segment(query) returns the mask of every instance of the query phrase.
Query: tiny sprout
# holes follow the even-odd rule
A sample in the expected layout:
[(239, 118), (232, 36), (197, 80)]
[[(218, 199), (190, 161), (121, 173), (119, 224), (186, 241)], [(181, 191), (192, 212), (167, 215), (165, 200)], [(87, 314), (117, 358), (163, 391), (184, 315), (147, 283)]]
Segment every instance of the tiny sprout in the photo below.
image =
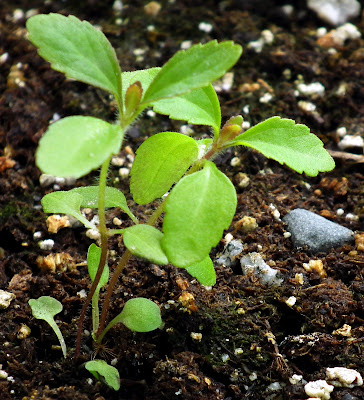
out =
[(61, 303), (57, 300), (49, 296), (43, 296), (36, 299), (29, 299), (28, 303), (32, 310), (32, 313), (35, 318), (44, 320), (48, 323), (55, 333), (60, 343), (64, 358), (66, 358), (67, 354), (66, 345), (62, 334), (60, 330), (54, 320), (54, 316), (62, 311), (63, 307)]
[(120, 389), (120, 379), (118, 370), (112, 366), (108, 364), (103, 360), (94, 360), (86, 362), (85, 367), (96, 379), (102, 381), (116, 391)]

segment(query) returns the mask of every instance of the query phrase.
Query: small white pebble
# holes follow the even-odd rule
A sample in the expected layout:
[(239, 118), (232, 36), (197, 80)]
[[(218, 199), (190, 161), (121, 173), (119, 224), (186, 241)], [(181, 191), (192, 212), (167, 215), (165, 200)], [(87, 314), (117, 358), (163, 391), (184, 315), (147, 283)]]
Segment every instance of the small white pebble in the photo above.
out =
[(50, 250), (52, 249), (55, 243), (54, 240), (50, 239), (46, 239), (44, 240), (39, 242), (39, 245), (40, 249), (49, 251)]
[(249, 375), (249, 379), (252, 381), (256, 380), (258, 377), (257, 373), (255, 372), (254, 372)]
[(148, 117), (155, 117), (156, 115), (156, 113), (152, 110), (151, 109), (147, 111), (146, 114)]
[(337, 133), (339, 137), (343, 137), (347, 134), (347, 130), (346, 127), (339, 127), (338, 129), (337, 127), (336, 133)]
[(11, 302), (17, 297), (13, 294), (13, 293), (2, 290), (0, 290), (0, 309), (5, 309), (9, 307)]
[(213, 28), (212, 24), (204, 22), (201, 22), (200, 24), (199, 22), (198, 29), (204, 32), (209, 33), (211, 32)]
[(344, 214), (344, 210), (342, 208), (338, 208), (336, 212), (336, 213), (338, 216), (342, 216)]
[(316, 105), (314, 103), (302, 100), (298, 102), (299, 109), (300, 108), (304, 111), (308, 112), (312, 112), (316, 110)]
[(363, 149), (364, 147), (364, 140), (361, 136), (357, 135), (345, 135), (338, 144), (339, 149), (341, 150), (345, 150), (349, 148), (356, 148)]
[(283, 235), (284, 239), (285, 237), (286, 239), (291, 237), (291, 233), (289, 232), (284, 232)]
[(192, 41), (190, 40), (184, 40), (186, 41), (182, 41), (180, 45), (180, 47), (182, 50), (186, 50), (190, 48), (192, 45)]
[(297, 87), (298, 90), (301, 94), (313, 97), (322, 96), (324, 95), (325, 91), (325, 87), (319, 82), (314, 82), (309, 84), (301, 83), (298, 84)]
[(98, 230), (92, 229), (88, 229), (86, 232), (86, 236), (91, 239), (96, 241), (100, 239), (100, 232)]
[(34, 231), (33, 238), (34, 239), (36, 240), (41, 238), (42, 236), (42, 232), (40, 231), (36, 231), (35, 233)]
[(265, 93), (264, 95), (259, 98), (259, 102), (265, 104), (265, 103), (269, 103), (273, 98), (273, 95), (270, 93)]
[(352, 388), (356, 386), (363, 386), (363, 380), (360, 373), (354, 369), (350, 369), (342, 367), (335, 367), (333, 368), (327, 368), (326, 371), (327, 380), (336, 387), (345, 387)]
[(202, 339), (202, 333), (191, 332), (191, 334), (190, 335), (193, 340), (200, 342)]
[(117, 226), (121, 226), (122, 225), (122, 221), (118, 218), (117, 217), (113, 218), (113, 224)]
[(128, 177), (130, 172), (129, 168), (120, 168), (119, 171), (119, 176), (123, 179), (127, 178)]
[(359, 220), (359, 216), (356, 215), (351, 213), (347, 213), (349, 214), (346, 214), (345, 218), (348, 220), (355, 221)]
[(330, 395), (334, 388), (334, 386), (333, 385), (329, 385), (325, 380), (316, 380), (318, 381), (313, 381), (309, 382), (305, 385), (304, 389), (306, 393), (309, 397), (317, 397), (320, 399), (324, 400), (328, 400), (330, 399)]
[(116, 12), (120, 13), (123, 9), (123, 4), (121, 0), (115, 0), (112, 6), (112, 9)]
[(233, 157), (230, 162), (230, 164), (232, 167), (236, 167), (240, 165), (241, 165), (241, 161), (239, 157)]
[(5, 371), (4, 370), (0, 370), (0, 380), (6, 380), (8, 377), (8, 373)]
[(9, 58), (9, 54), (6, 52), (4, 53), (0, 56), (0, 65), (5, 63), (8, 59)]
[(82, 291), (77, 292), (77, 295), (82, 299), (86, 298), (87, 296), (86, 290), (84, 289), (80, 290)]
[(293, 296), (290, 297), (284, 302), (290, 307), (294, 306), (297, 300), (297, 298)]
[(302, 375), (294, 374), (293, 373), (292, 377), (289, 378), (289, 380), (292, 385), (296, 385), (298, 383), (302, 381), (303, 377)]
[(18, 22), (19, 21), (23, 19), (25, 15), (23, 10), (19, 9), (15, 9), (13, 13), (13, 17), (14, 21)]

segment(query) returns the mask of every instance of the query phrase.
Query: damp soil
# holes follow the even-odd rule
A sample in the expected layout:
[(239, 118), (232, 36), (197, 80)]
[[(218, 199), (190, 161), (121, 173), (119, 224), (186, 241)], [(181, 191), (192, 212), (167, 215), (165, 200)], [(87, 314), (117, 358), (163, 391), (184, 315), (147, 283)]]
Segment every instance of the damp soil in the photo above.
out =
[[(305, 381), (325, 379), (325, 368), (339, 366), (356, 369), (364, 376), (364, 255), (354, 242), (325, 253), (313, 254), (307, 249), (295, 249), (286, 235), (286, 227), (274, 210), (282, 217), (295, 207), (303, 208), (324, 216), (359, 233), (364, 230), (363, 167), (358, 149), (339, 150), (337, 128), (346, 127), (348, 134), (363, 135), (364, 107), (364, 38), (351, 39), (340, 45), (317, 40), (317, 29), (326, 25), (307, 9), (305, 0), (295, 2), (290, 16), (281, 10), (286, 1), (162, 1), (158, 15), (147, 15), (142, 1), (126, 1), (120, 15), (113, 9), (111, 1), (19, 1), (3, 2), (0, 11), (0, 144), (0, 288), (16, 295), (9, 307), (0, 311), (0, 365), (9, 378), (0, 380), (0, 399), (32, 400), (203, 399), (306, 399), (303, 384), (291, 382), (293, 374), (302, 375)], [(160, 305), (164, 323), (163, 329), (137, 335), (120, 326), (113, 327), (99, 356), (113, 363), (121, 375), (121, 389), (117, 392), (94, 380), (82, 365), (93, 356), (92, 338), (84, 333), (80, 359), (72, 360), (79, 313), (90, 284), (84, 264), (88, 247), (92, 242), (81, 228), (64, 228), (54, 235), (48, 232), (40, 200), (45, 193), (73, 187), (61, 183), (41, 187), (34, 157), (37, 143), (52, 119), (76, 114), (96, 116), (111, 121), (115, 119), (115, 107), (105, 93), (77, 82), (66, 80), (62, 74), (52, 71), (26, 38), (24, 14), (35, 9), (40, 13), (57, 12), (74, 15), (101, 27), (116, 49), (123, 69), (132, 70), (161, 65), (180, 48), (183, 41), (206, 42), (211, 39), (232, 40), (244, 46), (244, 55), (235, 67), (232, 88), (219, 93), (224, 120), (239, 113), (253, 125), (273, 115), (287, 117), (306, 124), (320, 137), (327, 149), (338, 152), (334, 171), (312, 178), (300, 175), (248, 149), (235, 149), (224, 154), (215, 162), (236, 185), (238, 204), (233, 223), (227, 232), (245, 245), (243, 253), (229, 266), (216, 265), (217, 284), (205, 289), (183, 271), (170, 266), (162, 267), (132, 258), (119, 282), (112, 299), (110, 318), (119, 312), (126, 300), (134, 296), (145, 296)], [(64, 311), (56, 317), (70, 351), (69, 359), (63, 359), (54, 334), (46, 323), (32, 317), (27, 300), (43, 295), (53, 296), (62, 302)], [(257, 279), (241, 274), (239, 257), (250, 252), (259, 252), (268, 264), (279, 271), (284, 282), (278, 287), (263, 287)], [(179, 130), (184, 123), (146, 114), (131, 128), (127, 141), (129, 154), (135, 151), (146, 137), (160, 131)], [(330, 399), (364, 399), (364, 387), (335, 388)], [(297, 95), (297, 80), (306, 83), (319, 82), (326, 88), (322, 96)], [(264, 45), (260, 53), (248, 48), (248, 43), (259, 39), (262, 31), (269, 29), (275, 37), (273, 43)], [(128, 192), (128, 179), (118, 179), (118, 167), (112, 167), (109, 183)], [(58, 256), (58, 270), (54, 273), (40, 268), (43, 258)], [(124, 250), (122, 243), (115, 239), (109, 244), (112, 251), (111, 268)], [(137, 207), (128, 195), (129, 206), (143, 221), (156, 204), (143, 208)], [(258, 227), (245, 234), (239, 227), (244, 216), (255, 218)], [(324, 272), (308, 271), (303, 266), (311, 260), (321, 260)], [(109, 227), (116, 216), (125, 226), (129, 223), (122, 213), (108, 211)], [(48, 251), (39, 249), (39, 240), (54, 239), (54, 247)], [(77, 186), (96, 183), (96, 172), (76, 182)], [(223, 239), (211, 253), (214, 260), (225, 250)], [(208, 133), (204, 128), (194, 126), (193, 137), (205, 137)], [(210, 33), (199, 29), (199, 22), (212, 24)], [(364, 20), (359, 17), (352, 23), (363, 32)], [(88, 313), (84, 328), (90, 330), (91, 319)], [(289, 306), (286, 299), (296, 297), (296, 304)], [(315, 110), (306, 107), (304, 101), (317, 105)], [(24, 335), (24, 326), (30, 327), (30, 333)], [(339, 329), (349, 325), (351, 333)], [(128, 157), (125, 149), (119, 157)]]

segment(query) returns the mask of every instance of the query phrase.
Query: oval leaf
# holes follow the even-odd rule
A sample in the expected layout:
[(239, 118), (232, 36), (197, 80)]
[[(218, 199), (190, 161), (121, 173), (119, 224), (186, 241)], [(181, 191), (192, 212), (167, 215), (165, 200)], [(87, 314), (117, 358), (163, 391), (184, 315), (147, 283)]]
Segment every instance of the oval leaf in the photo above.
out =
[(161, 247), (161, 241), (163, 234), (157, 229), (151, 226), (142, 224), (138, 224), (130, 227), (123, 230), (123, 236), (124, 244), (132, 254), (138, 257), (147, 259), (156, 264), (163, 265), (168, 264), (168, 260)]
[(162, 241), (162, 246), (170, 262), (177, 267), (187, 267), (207, 257), (212, 247), (216, 246), (220, 239), (224, 230), (229, 227), (235, 212), (237, 202), (235, 188), (228, 178), (211, 162), (207, 162), (202, 170), (191, 175), (186, 176), (178, 182), (169, 195), (165, 207), (165, 216), (163, 226), (164, 235)]
[(264, 121), (249, 129), (238, 137), (232, 142), (231, 146), (242, 145), (250, 147), (260, 152), (267, 157), (286, 165), (299, 173), (305, 173), (309, 176), (315, 176), (320, 172), (331, 171), (335, 166), (334, 161), (328, 152), (323, 148), (323, 144), (317, 136), (311, 133), (308, 127), (302, 124), (295, 124), (295, 120), (285, 119), (275, 116)]
[(130, 190), (136, 203), (141, 204), (146, 204), (160, 197), (166, 193), (174, 183), (178, 181), (197, 158), (198, 154), (198, 147), (195, 141), (191, 138), (176, 132), (162, 132), (149, 138), (138, 148), (134, 162), (131, 171), (131, 179)]
[(57, 192), (49, 193), (42, 198), (41, 202), (44, 212), (48, 213), (65, 214), (72, 216), (78, 220), (88, 228), (93, 229), (97, 229), (95, 225), (90, 222), (81, 214), (80, 209), (82, 202), (82, 197), (79, 193), (74, 193), (71, 191), (59, 191)]
[(115, 51), (103, 33), (94, 27), (86, 21), (81, 21), (77, 18), (71, 15), (67, 17), (59, 14), (51, 13), (46, 15), (42, 14), (31, 17), (26, 24), (29, 35), (29, 40), (39, 49), (38, 54), (51, 63), (52, 68), (63, 73), (68, 77), (103, 89), (111, 93), (117, 98), (121, 99), (121, 72)]
[(148, 332), (157, 329), (161, 326), (162, 323), (159, 306), (147, 298), (136, 298), (135, 299), (131, 299), (126, 302), (122, 311), (117, 318), (119, 322), (123, 323), (126, 327), (133, 331), (140, 332)]
[[(118, 207), (124, 212), (136, 223), (138, 223), (137, 219), (128, 207), (126, 199), (124, 195), (121, 191), (116, 188), (110, 187), (105, 187), (105, 208)], [(80, 194), (82, 197), (82, 201), (80, 206), (84, 208), (98, 208), (98, 202), (99, 186), (85, 186), (72, 189), (69, 192)]]
[(109, 386), (115, 390), (115, 391), (119, 390), (120, 386), (120, 378), (118, 370), (114, 367), (108, 364), (103, 360), (94, 360), (86, 362), (85, 367), (96, 379), (103, 381)]
[(36, 154), (36, 163), (42, 172), (51, 175), (61, 177), (71, 177), (78, 178), (99, 167), (110, 155), (118, 152), (120, 148), (123, 135), (121, 128), (117, 125), (113, 125), (94, 117), (72, 116), (60, 120), (51, 125), (45, 134), (41, 139)]
[(44, 320), (48, 322), (53, 319), (53, 317), (62, 311), (63, 307), (61, 303), (56, 299), (49, 296), (42, 296), (37, 299), (30, 299), (28, 302), (32, 310), (32, 314), (35, 318)]
[(216, 135), (219, 131), (221, 122), (221, 112), (219, 102), (216, 93), (211, 84), (205, 87), (197, 89), (182, 95), (168, 99), (164, 99), (154, 102), (152, 105), (154, 111), (161, 114), (167, 115), (172, 119), (186, 121), (191, 124), (212, 126)]
[(211, 286), (215, 285), (216, 281), (216, 274), (211, 258), (208, 256), (200, 262), (193, 264), (185, 268), (190, 275), (198, 280), (198, 282), (205, 286)]
[(193, 46), (187, 50), (177, 52), (162, 68), (149, 87), (144, 96), (142, 103), (149, 104), (161, 99), (177, 96), (207, 85), (220, 77), (237, 62), (242, 52), (242, 47), (230, 41), (219, 43), (215, 40), (204, 44), (198, 44)]

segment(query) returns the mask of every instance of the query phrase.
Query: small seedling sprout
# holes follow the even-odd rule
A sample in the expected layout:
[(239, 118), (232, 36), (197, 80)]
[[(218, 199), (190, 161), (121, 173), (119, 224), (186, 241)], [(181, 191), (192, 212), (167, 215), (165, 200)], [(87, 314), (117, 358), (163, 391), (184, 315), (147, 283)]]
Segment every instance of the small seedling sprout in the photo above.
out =
[(118, 370), (114, 367), (109, 365), (103, 360), (94, 360), (86, 362), (85, 367), (96, 379), (102, 381), (112, 388), (116, 391), (120, 389), (120, 378)]
[(30, 299), (28, 302), (31, 308), (33, 316), (38, 319), (43, 319), (48, 323), (55, 333), (60, 343), (64, 358), (66, 358), (67, 354), (66, 344), (64, 340), (63, 336), (55, 321), (54, 320), (54, 316), (61, 312), (63, 308), (62, 304), (57, 300), (49, 296), (43, 296), (36, 299)]

